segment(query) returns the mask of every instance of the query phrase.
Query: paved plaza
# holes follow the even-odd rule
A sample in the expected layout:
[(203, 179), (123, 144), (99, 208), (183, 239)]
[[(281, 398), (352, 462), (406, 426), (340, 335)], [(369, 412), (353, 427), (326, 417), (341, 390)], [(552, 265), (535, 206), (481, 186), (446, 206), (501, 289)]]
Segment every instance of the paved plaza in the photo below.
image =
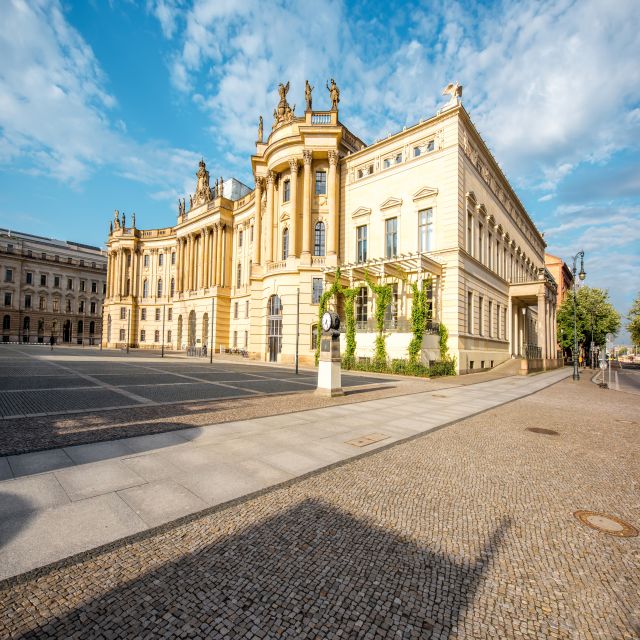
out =
[[(476, 415), (243, 500), (134, 537), (67, 562), (4, 583), (0, 588), (1, 637), (111, 638), (146, 637), (269, 638), (497, 638), (634, 639), (640, 635), (640, 538), (619, 538), (588, 528), (572, 515), (579, 509), (607, 512), (639, 526), (639, 431), (636, 396), (602, 390), (585, 378), (578, 385), (566, 378), (533, 394), (490, 409), (493, 382), (465, 388), (491, 391), (465, 400), (466, 405), (485, 399), (485, 410)], [(422, 414), (384, 401), (388, 406), (374, 408), (379, 417), (375, 429), (384, 432), (405, 422), (413, 425), (434, 415), (431, 405)], [(337, 424), (335, 417), (324, 419), (319, 409), (318, 423)], [(446, 397), (434, 397), (431, 402), (448, 402)], [(544, 380), (545, 373), (525, 380)]]

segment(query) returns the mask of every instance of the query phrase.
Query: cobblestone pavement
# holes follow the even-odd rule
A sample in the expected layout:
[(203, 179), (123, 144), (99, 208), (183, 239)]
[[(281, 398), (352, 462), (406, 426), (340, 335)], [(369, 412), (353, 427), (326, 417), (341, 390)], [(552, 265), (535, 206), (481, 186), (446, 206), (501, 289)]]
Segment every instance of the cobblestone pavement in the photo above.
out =
[[(578, 508), (607, 512), (640, 526), (640, 434), (636, 396), (602, 390), (584, 378), (578, 385), (568, 380), (523, 399), (229, 507), (60, 566), (0, 584), (0, 636), (11, 638), (129, 638), (133, 637), (282, 638), (496, 638), (631, 639), (640, 637), (640, 538), (617, 538), (585, 527), (572, 516)], [(558, 436), (526, 431), (533, 426), (558, 431)]]
[[(212, 364), (179, 358), (162, 360), (158, 357), (135, 355), (127, 357), (119, 352), (59, 348), (52, 353), (40, 347), (0, 346), (0, 418), (0, 456), (162, 432), (183, 428), (334, 405), (427, 390), (449, 384), (401, 377), (346, 374), (342, 379), (348, 395), (338, 399), (328, 399), (312, 396), (316, 381), (314, 372), (302, 370), (298, 377), (291, 368), (273, 367), (223, 360)], [(21, 414), (32, 414), (27, 417), (6, 418)]]

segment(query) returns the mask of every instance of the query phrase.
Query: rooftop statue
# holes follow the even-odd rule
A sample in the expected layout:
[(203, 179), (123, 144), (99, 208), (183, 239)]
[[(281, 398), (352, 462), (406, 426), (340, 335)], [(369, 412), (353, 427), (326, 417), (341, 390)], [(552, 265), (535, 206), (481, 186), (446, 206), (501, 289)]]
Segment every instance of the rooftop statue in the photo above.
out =
[(274, 118), (273, 129), (284, 122), (290, 122), (294, 119), (295, 104), (292, 110), (286, 99), (286, 96), (290, 88), (290, 84), (288, 81), (285, 85), (281, 83), (278, 86), (278, 90), (280, 98), (277, 108), (274, 111)]
[(114, 211), (114, 218), (113, 225), (115, 229), (119, 229), (120, 227), (119, 212), (116, 208)]
[(442, 94), (451, 96), (449, 101), (445, 107), (452, 107), (462, 103), (461, 102), (463, 87), (457, 80), (455, 83), (449, 83), (443, 90)]
[(258, 129), (258, 142), (263, 142), (263, 119), (261, 114), (259, 118)]
[(334, 79), (332, 77), (330, 85), (327, 82), (326, 87), (329, 91), (331, 102), (331, 110), (337, 110), (339, 101), (340, 92), (338, 87), (336, 84)]
[(310, 84), (307, 79), (305, 82), (305, 93), (306, 111), (312, 111), (312, 92), (314, 88)]
[(197, 179), (197, 186), (195, 195), (193, 201), (193, 206), (197, 206), (211, 200), (211, 194), (209, 184), (209, 173), (206, 169), (206, 164), (202, 158), (199, 164), (199, 169), (196, 175)]

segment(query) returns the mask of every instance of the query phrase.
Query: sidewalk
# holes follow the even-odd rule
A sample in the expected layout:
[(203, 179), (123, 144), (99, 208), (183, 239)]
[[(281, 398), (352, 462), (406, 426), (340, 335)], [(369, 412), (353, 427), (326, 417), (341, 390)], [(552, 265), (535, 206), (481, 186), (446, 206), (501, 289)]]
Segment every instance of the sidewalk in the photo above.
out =
[(411, 437), (536, 392), (571, 375), (570, 369), (563, 369), (528, 377), (512, 377), (416, 394), (176, 431), (0, 458), (0, 526), (0, 579), (11, 577), (36, 568), (256, 492)]

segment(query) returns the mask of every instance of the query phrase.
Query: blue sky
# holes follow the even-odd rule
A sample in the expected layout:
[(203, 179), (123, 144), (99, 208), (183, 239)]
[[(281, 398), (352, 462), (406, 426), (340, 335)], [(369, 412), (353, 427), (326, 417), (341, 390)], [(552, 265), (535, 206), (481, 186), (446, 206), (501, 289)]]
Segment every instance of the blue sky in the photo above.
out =
[(314, 105), (328, 104), (324, 83), (334, 76), (341, 89), (341, 120), (368, 143), (433, 114), (442, 102), (441, 87), (457, 78), (464, 86), (463, 103), (547, 240), (550, 251), (566, 259), (584, 248), (588, 285), (608, 288), (615, 306), (625, 314), (640, 288), (640, 17), (634, 0), (564, 0), (527, 2), (380, 2), (229, 0), (28, 0), (0, 1), (0, 226), (103, 245), (114, 208), (135, 213), (140, 228), (166, 226), (175, 223), (177, 197), (192, 190), (198, 160), (204, 156), (213, 175), (235, 176), (252, 186), (249, 157), (253, 149), (258, 115), (262, 113), (268, 128), (280, 81), (291, 80), (290, 102), (302, 106), (305, 77), (315, 86)]

